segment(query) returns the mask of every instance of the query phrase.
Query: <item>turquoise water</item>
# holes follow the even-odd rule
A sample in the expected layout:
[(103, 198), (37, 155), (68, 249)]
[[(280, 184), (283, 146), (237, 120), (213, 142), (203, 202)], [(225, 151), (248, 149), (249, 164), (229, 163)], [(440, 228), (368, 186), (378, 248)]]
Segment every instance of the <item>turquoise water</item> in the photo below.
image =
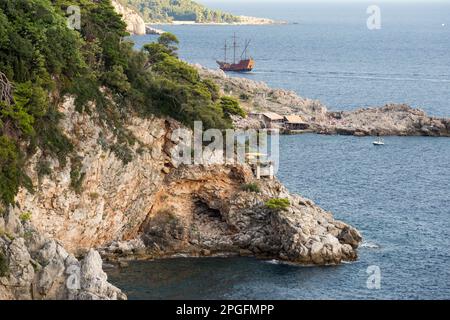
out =
[[(333, 212), (336, 217), (353, 225), (362, 232), (364, 239), (357, 262), (331, 267), (302, 267), (244, 258), (179, 259), (132, 263), (129, 268), (109, 271), (111, 281), (126, 291), (131, 299), (328, 299), (450, 299), (450, 138), (387, 137), (385, 147), (373, 147), (371, 138), (336, 136), (302, 135), (280, 137), (281, 164), (277, 176), (291, 190), (312, 199), (322, 207)], [(163, 26), (166, 30), (174, 32), (182, 40), (180, 54), (186, 60), (213, 67), (215, 59), (220, 57), (222, 41), (234, 31), (253, 39), (253, 55), (257, 61), (256, 70), (245, 77), (265, 81), (273, 86), (294, 90), (303, 96), (320, 99), (332, 109), (352, 109), (360, 106), (379, 105), (389, 102), (404, 102), (421, 107), (432, 115), (450, 116), (450, 4), (382, 5), (382, 30), (370, 32), (365, 27), (366, 5), (328, 5), (284, 4), (275, 5), (261, 3), (257, 6), (240, 4), (236, 13), (271, 17), (299, 23), (283, 26)], [(367, 288), (367, 267), (377, 265), (381, 271), (381, 288), (373, 291)], [(154, 40), (152, 36), (134, 37), (137, 45)], [(214, 2), (219, 8), (228, 9), (233, 5)]]
[[(302, 96), (320, 100), (332, 110), (346, 110), (366, 106), (380, 106), (390, 102), (405, 103), (419, 107), (436, 116), (450, 116), (450, 3), (430, 4), (397, 4), (381, 3), (381, 30), (369, 31), (366, 26), (368, 3), (352, 4), (330, 4), (280, 3), (276, 5), (269, 3), (248, 4), (232, 2), (228, 4), (221, 2), (213, 1), (214, 6), (241, 14), (254, 15), (286, 20), (297, 24), (270, 26), (157, 26), (177, 35), (181, 41), (180, 56), (187, 61), (201, 64), (211, 68), (217, 68), (215, 61), (223, 58), (222, 46), (236, 31), (237, 37), (251, 39), (251, 55), (256, 59), (256, 68), (245, 77), (265, 82), (274, 87), (294, 90)], [(156, 36), (133, 37), (138, 46), (154, 40)]]

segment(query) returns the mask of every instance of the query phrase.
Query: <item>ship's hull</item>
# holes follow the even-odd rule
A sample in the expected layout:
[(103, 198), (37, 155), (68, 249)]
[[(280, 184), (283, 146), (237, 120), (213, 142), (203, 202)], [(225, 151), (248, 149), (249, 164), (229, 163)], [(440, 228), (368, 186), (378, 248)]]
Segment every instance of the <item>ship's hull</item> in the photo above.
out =
[(253, 70), (254, 66), (254, 60), (252, 59), (249, 59), (245, 60), (241, 60), (239, 63), (235, 64), (227, 63), (219, 61), (217, 61), (218, 64), (221, 70), (225, 71), (242, 72), (248, 72)]

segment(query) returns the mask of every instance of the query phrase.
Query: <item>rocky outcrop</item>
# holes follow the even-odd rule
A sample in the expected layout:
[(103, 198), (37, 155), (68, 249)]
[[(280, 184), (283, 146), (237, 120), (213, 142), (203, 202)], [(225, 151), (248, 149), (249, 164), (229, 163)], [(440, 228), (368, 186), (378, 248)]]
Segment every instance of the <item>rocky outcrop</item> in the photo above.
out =
[[(392, 104), (381, 107), (360, 109), (352, 111), (328, 111), (326, 107), (318, 101), (302, 98), (292, 91), (270, 88), (264, 83), (242, 78), (230, 77), (220, 70), (211, 70), (195, 65), (203, 76), (212, 79), (218, 83), (224, 93), (238, 98), (247, 112), (261, 112), (270, 111), (283, 115), (298, 114), (308, 123), (311, 131), (323, 134), (336, 134), (361, 136), (372, 135), (427, 136), (450, 136), (450, 119), (433, 117), (429, 116), (420, 109), (415, 109), (403, 104)], [(261, 123), (252, 119), (235, 117), (234, 122), (237, 127), (244, 128), (262, 127)]]
[(407, 105), (397, 104), (391, 104), (380, 108), (366, 108), (353, 111), (333, 112), (327, 112), (328, 117), (323, 121), (316, 124), (317, 131), (320, 133), (331, 134), (339, 134), (365, 136), (368, 135), (386, 135), (409, 136), (450, 136), (450, 119), (431, 117), (426, 115), (426, 113), (419, 109), (414, 109)]
[[(100, 256), (93, 248), (101, 248), (101, 253), (109, 258), (130, 254), (144, 258), (180, 254), (194, 255), (231, 254), (253, 255), (308, 264), (332, 264), (356, 259), (356, 250), (362, 236), (352, 227), (333, 219), (332, 215), (306, 199), (289, 193), (278, 180), (255, 180), (249, 165), (179, 165), (171, 160), (172, 132), (181, 125), (170, 119), (151, 117), (144, 119), (130, 115), (119, 126), (117, 122), (113, 125), (95, 111), (81, 113), (76, 111), (73, 98), (67, 98), (58, 109), (64, 116), (60, 123), (61, 128), (74, 145), (74, 152), (64, 163), (38, 151), (27, 161), (26, 172), (35, 187), (35, 193), (21, 187), (16, 198), (16, 207), (8, 209), (4, 218), (0, 218), (0, 273), (0, 298), (35, 299), (120, 299), (125, 298), (121, 292), (107, 282)], [(278, 210), (270, 209), (264, 203), (273, 198), (286, 198), (290, 204), (287, 208)], [(260, 192), (248, 192), (245, 187), (249, 184), (256, 184)], [(39, 174), (39, 168), (44, 164), (48, 166), (47, 175)], [(119, 130), (129, 141), (126, 145), (117, 134)], [(74, 255), (85, 257), (79, 262)]]
[(157, 35), (161, 35), (166, 32), (160, 29), (154, 28), (149, 25), (146, 25), (146, 34)]
[(270, 88), (266, 83), (251, 80), (239, 77), (231, 77), (221, 70), (213, 70), (205, 68), (197, 64), (195, 66), (202, 76), (214, 80), (220, 87), (224, 94), (231, 95), (239, 99), (242, 106), (248, 112), (260, 112), (271, 111), (282, 115), (293, 114), (299, 114), (309, 121), (321, 121), (327, 119), (327, 108), (318, 101), (300, 97), (295, 92), (286, 90)]
[(132, 34), (138, 35), (142, 35), (146, 34), (146, 26), (144, 21), (141, 16), (131, 9), (123, 5), (119, 2), (115, 0), (112, 0), (112, 4), (116, 12), (121, 15), (123, 20), (127, 25), (127, 31)]
[[(272, 257), (305, 263), (334, 263), (355, 258), (358, 238), (352, 243), (339, 235), (346, 228), (354, 229), (333, 219), (331, 215), (303, 198), (291, 194), (276, 180), (260, 180), (261, 193), (250, 193), (242, 190), (242, 185), (255, 182), (249, 166), (179, 166), (171, 161), (170, 152), (172, 145), (171, 132), (180, 125), (170, 119), (129, 117), (121, 129), (129, 133), (135, 141), (129, 150), (131, 157), (125, 165), (122, 153), (117, 153), (117, 139), (109, 126), (104, 124), (97, 114), (76, 113), (73, 99), (67, 99), (59, 109), (65, 116), (61, 123), (62, 129), (73, 142), (76, 154), (70, 158), (65, 166), (37, 152), (29, 161), (27, 173), (40, 191), (33, 193), (21, 188), (16, 199), (22, 211), (31, 213), (31, 222), (42, 233), (58, 240), (71, 253), (84, 252), (93, 247), (106, 247), (113, 242), (110, 251), (134, 251), (135, 247), (130, 248), (121, 244), (125, 241), (142, 238), (152, 255), (165, 255), (180, 252), (195, 254), (202, 251), (239, 253), (243, 250), (257, 255)], [(272, 211), (264, 206), (264, 202), (273, 197), (281, 197), (290, 199), (291, 206), (285, 211)], [(50, 163), (51, 175), (39, 177), (37, 167), (44, 161)], [(78, 188), (73, 188), (74, 163), (80, 176), (84, 177), (78, 184)], [(312, 251), (312, 244), (317, 242), (322, 244), (320, 252)]]
[[(204, 256), (230, 254), (253, 255), (265, 258), (272, 258), (306, 264), (333, 264), (356, 259), (356, 249), (362, 238), (357, 230), (333, 218), (332, 214), (321, 209), (312, 202), (297, 195), (290, 194), (284, 186), (276, 180), (254, 180), (251, 170), (246, 166), (216, 166), (183, 166), (171, 172), (166, 178), (165, 184), (157, 194), (153, 205), (145, 222), (141, 225), (142, 238), (147, 248), (146, 254), (152, 257), (161, 257), (182, 254), (193, 256)], [(137, 246), (128, 246), (124, 244), (116, 244), (105, 250), (111, 253), (131, 253), (141, 246), (138, 242)], [(288, 199), (290, 204), (286, 209), (269, 209), (265, 203), (272, 198)], [(259, 192), (248, 192), (244, 187), (250, 183), (258, 186)]]
[(15, 208), (9, 208), (0, 220), (0, 300), (9, 299), (18, 299), (22, 300), (39, 299), (110, 300), (126, 299), (125, 295), (117, 288), (107, 282), (107, 276), (102, 269), (102, 260), (98, 252), (94, 250), (90, 250), (81, 261), (64, 249), (60, 242), (46, 237), (39, 232), (28, 220), (29, 213), (24, 213)]

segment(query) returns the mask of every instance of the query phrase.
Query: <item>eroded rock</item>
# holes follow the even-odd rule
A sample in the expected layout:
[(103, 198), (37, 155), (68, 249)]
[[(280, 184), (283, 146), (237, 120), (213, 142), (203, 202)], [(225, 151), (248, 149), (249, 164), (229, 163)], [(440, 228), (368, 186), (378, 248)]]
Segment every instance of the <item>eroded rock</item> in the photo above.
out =
[(0, 270), (5, 273), (0, 274), (0, 299), (17, 299), (22, 300), (39, 299), (100, 299), (104, 300), (115, 299), (126, 299), (125, 295), (117, 288), (107, 282), (107, 277), (102, 268), (102, 261), (97, 251), (90, 250), (83, 260), (78, 261), (73, 255), (69, 255), (65, 249), (55, 240), (46, 238), (42, 235), (29, 223), (16, 219), (21, 211), (16, 208), (8, 208), (6, 215), (6, 221), (14, 221), (15, 229), (21, 231), (16, 233), (0, 234), (0, 253), (2, 257), (2, 265)]
[[(193, 255), (200, 255), (207, 250), (208, 254), (250, 252), (256, 256), (275, 258), (308, 264), (332, 264), (347, 260), (353, 260), (357, 258), (356, 249), (361, 239), (358, 231), (349, 225), (333, 219), (332, 215), (300, 196), (290, 194), (284, 186), (276, 180), (263, 180), (255, 181), (249, 168), (245, 166), (223, 166), (193, 167), (185, 166), (173, 171), (167, 179), (165, 188), (160, 191), (147, 219), (142, 227), (144, 242), (158, 254), (163, 256), (181, 252)], [(265, 202), (272, 198), (289, 198), (290, 206), (285, 210), (273, 210), (266, 207)], [(243, 183), (257, 183), (261, 189), (260, 193), (247, 192), (242, 190)]]

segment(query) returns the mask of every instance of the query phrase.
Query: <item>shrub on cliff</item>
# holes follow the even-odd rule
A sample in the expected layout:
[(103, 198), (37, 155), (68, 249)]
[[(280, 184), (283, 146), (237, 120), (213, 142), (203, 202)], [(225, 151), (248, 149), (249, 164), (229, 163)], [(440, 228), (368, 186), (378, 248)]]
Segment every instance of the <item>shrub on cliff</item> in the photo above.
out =
[(265, 203), (265, 206), (270, 209), (276, 211), (287, 210), (287, 209), (290, 205), (290, 203), (288, 199), (282, 198), (272, 198)]
[(246, 112), (240, 107), (239, 103), (235, 98), (227, 96), (224, 96), (220, 98), (220, 105), (225, 115), (229, 117), (231, 115), (236, 115), (242, 117), (246, 117)]
[(12, 140), (5, 136), (0, 136), (0, 201), (6, 204), (10, 204), (14, 202), (14, 198), (20, 186), (22, 185), (30, 187), (31, 183), (29, 179), (22, 170), (23, 162), (22, 156), (17, 146)]
[(247, 183), (249, 184), (245, 184), (240, 188), (244, 191), (249, 192), (259, 193), (262, 191), (257, 183)]

